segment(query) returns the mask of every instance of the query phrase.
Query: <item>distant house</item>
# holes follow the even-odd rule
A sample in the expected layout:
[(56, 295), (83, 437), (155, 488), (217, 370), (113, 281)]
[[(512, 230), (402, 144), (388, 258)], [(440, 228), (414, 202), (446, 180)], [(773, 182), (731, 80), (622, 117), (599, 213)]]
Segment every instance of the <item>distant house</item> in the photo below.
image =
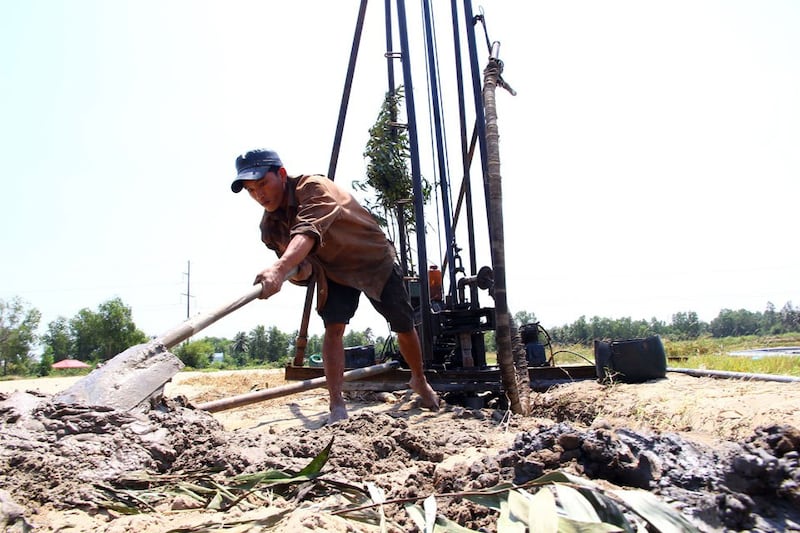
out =
[(222, 352), (212, 353), (211, 363), (220, 363), (223, 361), (224, 355)]
[(90, 365), (78, 360), (72, 359), (65, 359), (52, 364), (52, 369), (62, 369), (85, 368), (90, 368)]

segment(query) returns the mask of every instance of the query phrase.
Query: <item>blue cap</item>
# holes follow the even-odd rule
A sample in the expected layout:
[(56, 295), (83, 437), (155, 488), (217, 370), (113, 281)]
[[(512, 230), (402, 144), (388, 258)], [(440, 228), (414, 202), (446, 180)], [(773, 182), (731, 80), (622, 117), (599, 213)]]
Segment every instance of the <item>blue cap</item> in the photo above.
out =
[(239, 156), (236, 161), (237, 178), (231, 183), (231, 188), (234, 193), (240, 192), (243, 187), (243, 181), (253, 180), (257, 180), (262, 178), (270, 168), (278, 167), (282, 167), (283, 165), (278, 154), (274, 151), (266, 149), (256, 149)]

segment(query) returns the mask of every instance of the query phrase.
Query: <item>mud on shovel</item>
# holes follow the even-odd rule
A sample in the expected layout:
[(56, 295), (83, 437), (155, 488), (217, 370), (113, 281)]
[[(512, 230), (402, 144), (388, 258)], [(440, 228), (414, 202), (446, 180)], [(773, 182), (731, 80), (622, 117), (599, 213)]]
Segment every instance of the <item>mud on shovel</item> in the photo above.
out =
[[(65, 390), (54, 397), (53, 401), (59, 403), (76, 403), (97, 406), (103, 406), (126, 411), (134, 408), (162, 392), (164, 385), (172, 379), (184, 366), (180, 359), (173, 354), (169, 350), (213, 323), (259, 297), (263, 287), (259, 283), (237, 299), (206, 314), (197, 316), (186, 321), (149, 342), (131, 347), (117, 355)], [(297, 272), (296, 268), (287, 273), (286, 280)]]

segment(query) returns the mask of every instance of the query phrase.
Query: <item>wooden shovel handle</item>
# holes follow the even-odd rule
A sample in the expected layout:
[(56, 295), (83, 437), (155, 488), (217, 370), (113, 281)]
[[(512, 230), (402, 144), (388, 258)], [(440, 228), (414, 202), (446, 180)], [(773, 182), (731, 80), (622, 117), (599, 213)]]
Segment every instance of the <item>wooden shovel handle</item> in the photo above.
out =
[[(260, 296), (262, 289), (262, 285), (258, 284), (249, 289), (247, 292), (229, 303), (222, 306), (208, 313), (189, 319), (158, 337), (154, 341), (162, 344), (169, 349), (194, 335), (225, 316), (237, 310)], [(287, 280), (298, 272), (298, 268), (293, 268), (286, 276), (283, 280)]]

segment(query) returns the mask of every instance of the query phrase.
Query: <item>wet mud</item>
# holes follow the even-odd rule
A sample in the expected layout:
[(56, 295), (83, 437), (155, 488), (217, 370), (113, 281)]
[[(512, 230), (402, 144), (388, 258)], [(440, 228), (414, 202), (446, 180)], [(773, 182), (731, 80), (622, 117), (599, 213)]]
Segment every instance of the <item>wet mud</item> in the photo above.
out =
[[(692, 442), (675, 433), (638, 431), (601, 422), (587, 428), (577, 421), (536, 421), (489, 409), (470, 409), (451, 405), (439, 413), (396, 413), (361, 411), (340, 423), (316, 429), (293, 427), (278, 431), (226, 430), (211, 414), (194, 409), (184, 398), (158, 400), (148, 411), (128, 412), (54, 403), (46, 394), (16, 393), (0, 397), (0, 523), (9, 531), (54, 531), (65, 526), (53, 522), (52, 513), (83, 512), (84, 521), (64, 530), (121, 531), (123, 517), (109, 509), (109, 491), (143, 488), (136, 474), (184, 476), (201, 471), (223, 482), (233, 476), (272, 469), (295, 472), (303, 468), (333, 439), (323, 477), (333, 482), (362, 487), (368, 482), (381, 489), (389, 501), (420, 501), (431, 493), (451, 495), (440, 499), (439, 513), (472, 530), (496, 531), (497, 513), (459, 497), (459, 493), (490, 488), (501, 483), (523, 484), (553, 470), (569, 472), (618, 487), (633, 487), (648, 490), (683, 513), (701, 531), (800, 531), (800, 430), (790, 425), (761, 426), (743, 441), (719, 443), (712, 447)], [(168, 531), (171, 527), (168, 512), (187, 506), (180, 498), (165, 496), (157, 508), (141, 507), (137, 523), (126, 517), (125, 528), (134, 527), (140, 531)], [(329, 501), (338, 491), (332, 484), (290, 492), (274, 508), (294, 509)], [(396, 531), (416, 530), (402, 505), (385, 505), (385, 514)], [(374, 531), (355, 522), (323, 523), (328, 530)], [(320, 516), (306, 516), (299, 522), (305, 526), (321, 521)]]

